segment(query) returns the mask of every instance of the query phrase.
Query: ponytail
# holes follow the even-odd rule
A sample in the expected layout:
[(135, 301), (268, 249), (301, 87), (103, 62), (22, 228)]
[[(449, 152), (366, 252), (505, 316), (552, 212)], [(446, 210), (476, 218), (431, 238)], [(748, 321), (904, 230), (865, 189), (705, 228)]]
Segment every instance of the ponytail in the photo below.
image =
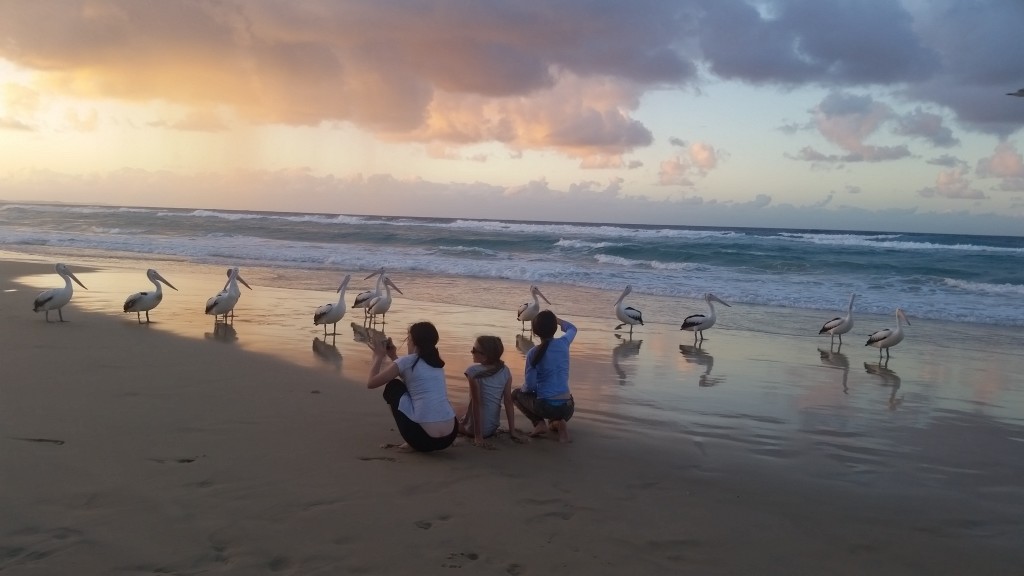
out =
[(439, 340), (439, 335), (433, 324), (429, 322), (419, 322), (410, 326), (409, 331), (409, 336), (413, 344), (417, 349), (418, 357), (413, 366), (421, 359), (425, 361), (429, 366), (436, 368), (443, 368), (445, 364), (437, 348), (437, 344)]
[(554, 313), (549, 310), (543, 310), (534, 317), (531, 323), (533, 333), (540, 337), (542, 341), (534, 350), (531, 363), (532, 367), (536, 367), (546, 354), (549, 345), (557, 329), (557, 318)]

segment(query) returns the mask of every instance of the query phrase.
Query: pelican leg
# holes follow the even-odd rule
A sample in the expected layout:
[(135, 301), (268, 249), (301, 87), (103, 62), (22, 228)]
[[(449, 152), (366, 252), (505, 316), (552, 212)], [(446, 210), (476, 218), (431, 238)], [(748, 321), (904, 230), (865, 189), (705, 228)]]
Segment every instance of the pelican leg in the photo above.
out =
[(149, 316), (148, 309), (146, 312), (147, 320), (146, 322), (147, 324), (151, 322)]
[(141, 321), (141, 315), (138, 311), (137, 314), (137, 323), (139, 324), (143, 323)]
[(842, 337), (840, 333), (839, 338), (839, 342), (841, 346), (842, 343)]
[(630, 328), (629, 333), (630, 338), (632, 337), (633, 331), (633, 326), (634, 325), (630, 324)]
[(58, 313), (60, 321), (61, 322), (65, 322), (65, 321), (62, 316), (62, 309), (60, 308), (58, 308)]
[(890, 356), (889, 349), (890, 348), (887, 348), (885, 349), (886, 353), (886, 362), (888, 361)]

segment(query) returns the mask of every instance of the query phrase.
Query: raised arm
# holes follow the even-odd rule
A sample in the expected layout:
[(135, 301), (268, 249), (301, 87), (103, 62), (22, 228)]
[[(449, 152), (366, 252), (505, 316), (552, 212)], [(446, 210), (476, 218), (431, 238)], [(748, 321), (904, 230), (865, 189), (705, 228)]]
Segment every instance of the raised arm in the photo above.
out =
[[(367, 383), (367, 388), (372, 389), (382, 386), (399, 376), (399, 368), (394, 362), (397, 358), (397, 350), (390, 338), (382, 342), (370, 340), (367, 344), (373, 352), (373, 358)], [(385, 357), (389, 357), (392, 362), (387, 367), (382, 369), (383, 362)]]

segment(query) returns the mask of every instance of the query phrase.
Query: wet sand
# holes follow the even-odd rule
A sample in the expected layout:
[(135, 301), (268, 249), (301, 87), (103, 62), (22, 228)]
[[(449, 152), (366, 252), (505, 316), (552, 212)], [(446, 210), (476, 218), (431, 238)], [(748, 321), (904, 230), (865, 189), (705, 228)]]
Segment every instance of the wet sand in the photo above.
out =
[[(632, 338), (610, 334), (608, 318), (570, 317), (581, 331), (573, 347), (573, 385), (578, 407), (568, 446), (544, 438), (521, 446), (499, 437), (488, 451), (464, 445), (431, 456), (378, 449), (378, 444), (399, 440), (379, 393), (362, 387), (369, 361), (360, 316), (349, 313), (331, 338), (312, 325), (312, 309), (333, 299), (330, 292), (280, 288), (263, 273), (249, 277), (232, 326), (216, 328), (201, 306), (223, 283), (223, 269), (179, 262), (158, 266), (180, 291), (168, 291), (148, 326), (119, 311), (127, 293), (148, 289), (143, 265), (104, 263), (72, 268), (90, 290), (77, 290), (61, 324), (29, 311), (36, 292), (60, 283), (51, 266), (22, 257), (0, 261), (0, 345), (4, 351), (0, 404), (0, 570), (10, 574), (99, 573), (251, 574), (444, 573), (460, 568), (481, 574), (725, 574), (860, 573), (1020, 574), (1024, 528), (1022, 370), (1024, 363), (1003, 328), (964, 329), (963, 345), (944, 344), (942, 327), (918, 321), (887, 364), (854, 336), (837, 352), (825, 339), (787, 334), (767, 338), (723, 317), (701, 346), (668, 322), (639, 327)], [(398, 298), (386, 326), (393, 337), (416, 319), (438, 323), (455, 407), (465, 405), (464, 369), (476, 334), (501, 335), (515, 379), (521, 381), (523, 352), (530, 344), (508, 311)], [(776, 311), (733, 306), (732, 318), (769, 317)], [(365, 285), (354, 280), (347, 302)]]

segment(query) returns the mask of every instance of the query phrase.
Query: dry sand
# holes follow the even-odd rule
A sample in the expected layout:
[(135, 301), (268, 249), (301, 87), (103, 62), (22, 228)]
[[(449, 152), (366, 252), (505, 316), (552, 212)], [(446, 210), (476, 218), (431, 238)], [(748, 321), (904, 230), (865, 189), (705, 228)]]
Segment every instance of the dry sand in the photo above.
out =
[[(521, 446), (499, 437), (490, 451), (463, 445), (427, 456), (378, 449), (378, 444), (398, 439), (381, 395), (356, 381), (369, 357), (346, 347), (333, 366), (306, 346), (269, 355), (210, 337), (188, 338), (174, 332), (204, 334), (189, 321), (173, 321), (172, 293), (149, 327), (76, 305), (83, 292), (65, 310), (66, 323), (46, 323), (29, 309), (36, 290), (13, 281), (28, 274), (52, 274), (52, 266), (7, 260), (0, 262), (0, 572), (6, 575), (107, 574), (728, 574), (1022, 574), (1019, 491), (1005, 495), (1005, 517), (987, 523), (989, 514), (944, 493), (903, 487), (878, 493), (771, 470), (758, 463), (708, 466), (699, 445), (674, 432), (661, 434), (604, 426), (598, 412), (582, 410), (572, 422), (573, 444), (539, 440)], [(573, 357), (575, 378), (614, 373), (612, 362), (584, 353)], [(461, 358), (448, 360), (455, 378), (466, 364)], [(250, 332), (238, 331), (238, 342), (257, 339), (255, 324)], [(461, 347), (484, 328), (457, 335)], [(260, 301), (255, 290), (243, 296), (254, 310)]]

